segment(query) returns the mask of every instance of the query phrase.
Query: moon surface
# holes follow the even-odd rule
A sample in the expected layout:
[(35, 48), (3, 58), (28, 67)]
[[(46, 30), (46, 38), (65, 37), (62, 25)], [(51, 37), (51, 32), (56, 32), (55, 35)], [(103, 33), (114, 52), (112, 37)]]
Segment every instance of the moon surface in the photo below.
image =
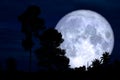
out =
[(86, 67), (91, 65), (93, 60), (96, 59), (100, 59), (100, 58), (104, 52), (109, 52), (109, 54), (111, 54), (113, 49), (114, 43), (114, 35), (111, 26), (108, 22), (103, 16), (96, 12), (89, 10), (77, 10), (70, 13), (69, 13), (62, 18), (57, 24), (55, 28), (59, 32), (62, 34), (62, 38), (64, 39), (63, 43), (59, 46), (60, 48), (65, 50), (66, 52), (66, 58), (67, 56), (70, 60), (69, 64), (71, 68), (74, 68), (79, 67), (85, 65), (83, 66), (87, 66)]

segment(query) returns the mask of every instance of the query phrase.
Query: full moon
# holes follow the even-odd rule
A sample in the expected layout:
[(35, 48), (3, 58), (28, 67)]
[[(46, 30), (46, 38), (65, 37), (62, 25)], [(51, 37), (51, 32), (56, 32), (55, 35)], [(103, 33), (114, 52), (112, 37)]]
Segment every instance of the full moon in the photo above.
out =
[(60, 48), (65, 50), (66, 52), (66, 58), (67, 56), (70, 60), (69, 64), (70, 66), (70, 68), (74, 68), (79, 67), (85, 65), (83, 66), (87, 66), (86, 67), (91, 65), (93, 60), (95, 59), (99, 59), (101, 58), (103, 53), (105, 52), (109, 52), (109, 54), (111, 54), (113, 49), (114, 43), (114, 38), (113, 31), (110, 24), (109, 23), (103, 16), (96, 12), (89, 10), (77, 10), (70, 13), (69, 13), (62, 18), (57, 24), (55, 28), (56, 30), (62, 34), (62, 38), (64, 39), (63, 43), (59, 46)]

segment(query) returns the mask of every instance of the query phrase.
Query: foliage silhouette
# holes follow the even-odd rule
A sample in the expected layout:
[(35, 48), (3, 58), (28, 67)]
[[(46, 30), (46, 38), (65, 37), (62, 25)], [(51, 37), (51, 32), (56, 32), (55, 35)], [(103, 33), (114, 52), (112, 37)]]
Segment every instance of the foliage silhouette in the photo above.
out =
[(29, 61), (29, 70), (31, 73), (31, 69), (32, 57), (32, 48), (34, 44), (33, 40), (33, 36), (36, 37), (40, 36), (39, 35), (39, 31), (44, 29), (44, 20), (43, 19), (38, 17), (41, 12), (40, 8), (38, 6), (32, 5), (33, 6), (29, 6), (25, 12), (19, 16), (18, 15), (18, 20), (21, 22), (22, 26), (22, 27), (21, 31), (25, 34), (25, 38), (22, 42), (22, 45), (25, 50), (30, 52)]
[(13, 58), (8, 58), (6, 61), (7, 72), (14, 72), (18, 69), (16, 69), (17, 64), (15, 59)]
[[(102, 66), (100, 65), (102, 65), (101, 60), (97, 59), (94, 59), (93, 63), (92, 61), (92, 69), (91, 67), (92, 72), (99, 72), (101, 70)], [(88, 70), (90, 70), (89, 68)]]
[(35, 51), (35, 52), (39, 61), (39, 65), (42, 66), (43, 66), (50, 71), (51, 70), (63, 70), (68, 68), (69, 59), (66, 57), (65, 56), (65, 51), (60, 49), (60, 48), (57, 47), (61, 44), (60, 43), (64, 42), (63, 41), (62, 36), (61, 34), (57, 32), (57, 30), (51, 28), (51, 29), (46, 30), (43, 34), (39, 37), (41, 45), (43, 46)]
[(42, 29), (44, 29), (44, 20), (43, 19), (38, 17), (41, 12), (40, 8), (38, 6), (32, 5), (33, 6), (29, 6), (25, 12), (19, 16), (18, 17), (19, 22), (20, 21), (22, 25), (22, 29), (21, 30), (24, 34), (29, 35), (31, 34), (29, 33), (37, 33), (38, 35), (38, 31)]
[(101, 58), (102, 63), (103, 61), (103, 64), (108, 64), (110, 59), (110, 56), (108, 52), (107, 52), (103, 53), (103, 54)]
[(92, 66), (95, 68), (99, 67), (101, 65), (101, 61), (97, 59), (96, 59), (92, 62)]
[(75, 71), (80, 72), (85, 72), (86, 71), (86, 67), (85, 66), (81, 66), (83, 67), (75, 68)]

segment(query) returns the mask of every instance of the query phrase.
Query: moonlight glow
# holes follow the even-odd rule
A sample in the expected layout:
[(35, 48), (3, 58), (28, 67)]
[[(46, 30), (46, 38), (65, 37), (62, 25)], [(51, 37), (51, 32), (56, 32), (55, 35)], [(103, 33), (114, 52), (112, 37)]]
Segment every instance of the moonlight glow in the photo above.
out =
[(78, 11), (74, 11), (68, 14), (61, 19), (56, 26), (56, 28), (62, 35), (62, 39), (63, 37), (64, 41), (60, 46), (61, 49), (65, 49), (66, 51), (66, 56), (70, 59), (70, 63), (69, 64), (71, 68), (79, 67), (84, 65), (87, 66), (91, 65), (91, 63), (95, 58), (100, 59), (101, 55), (102, 57), (103, 52), (109, 52), (111, 55), (112, 49), (113, 51), (114, 39), (113, 32), (111, 27), (107, 20), (104, 17), (97, 13), (89, 10), (76, 10)]

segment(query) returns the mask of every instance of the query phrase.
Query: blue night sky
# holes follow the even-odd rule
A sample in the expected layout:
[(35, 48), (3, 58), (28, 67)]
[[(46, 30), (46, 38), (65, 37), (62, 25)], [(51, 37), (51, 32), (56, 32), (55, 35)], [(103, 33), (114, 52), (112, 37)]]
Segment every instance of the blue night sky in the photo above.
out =
[[(112, 55), (113, 59), (114, 58), (120, 59), (120, 55), (119, 50), (120, 46), (119, 42), (120, 36), (119, 37), (120, 31), (120, 1), (118, 0), (0, 0), (0, 54), (1, 52), (0, 57), (1, 63), (5, 66), (4, 64), (6, 59), (9, 57), (13, 57), (17, 60), (18, 68), (18, 69), (27, 71), (28, 65), (28, 58), (29, 54), (25, 52), (21, 45), (21, 41), (23, 38), (23, 34), (20, 32), (21, 26), (17, 19), (18, 15), (22, 14), (29, 5), (36, 5), (40, 7), (42, 12), (41, 15), (42, 18), (44, 18), (46, 25), (46, 27), (55, 27), (55, 26), (60, 19), (66, 14), (74, 10), (83, 9), (88, 9), (93, 10), (99, 13), (105, 17), (109, 22), (111, 25), (114, 32), (115, 38), (115, 42), (114, 49)], [(36, 65), (36, 59), (34, 53), (33, 55), (33, 70), (37, 70), (36, 69), (35, 63)]]

